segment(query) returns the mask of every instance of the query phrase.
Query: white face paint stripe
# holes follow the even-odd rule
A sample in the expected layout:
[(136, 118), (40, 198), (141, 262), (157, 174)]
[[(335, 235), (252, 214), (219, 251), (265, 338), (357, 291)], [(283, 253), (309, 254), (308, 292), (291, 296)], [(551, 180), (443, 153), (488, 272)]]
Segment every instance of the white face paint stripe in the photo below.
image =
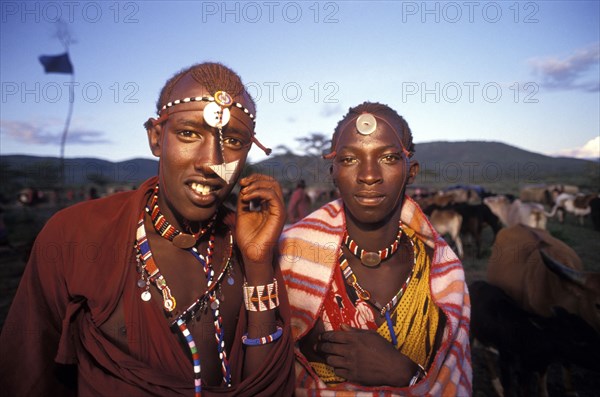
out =
[(224, 163), (213, 165), (209, 165), (210, 168), (222, 179), (229, 185), (231, 180), (236, 173), (239, 164), (239, 160), (235, 160), (234, 162)]

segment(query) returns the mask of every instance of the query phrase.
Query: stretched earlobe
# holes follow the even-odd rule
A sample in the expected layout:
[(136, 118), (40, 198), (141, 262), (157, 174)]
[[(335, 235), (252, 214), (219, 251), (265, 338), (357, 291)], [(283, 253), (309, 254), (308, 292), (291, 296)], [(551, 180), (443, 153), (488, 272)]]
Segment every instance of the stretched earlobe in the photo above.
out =
[(408, 179), (407, 184), (412, 184), (416, 178), (417, 175), (420, 169), (420, 166), (418, 161), (412, 161), (410, 162), (409, 171), (409, 175)]
[(149, 130), (154, 124), (156, 120), (157, 119), (151, 118), (149, 118), (143, 125), (146, 130)]
[(160, 157), (161, 153), (161, 145), (162, 129), (162, 125), (154, 123), (155, 119), (150, 118), (144, 125), (146, 128), (148, 138), (148, 142), (152, 153), (155, 157)]
[(336, 178), (334, 174), (334, 169), (333, 165), (330, 165), (329, 169), (329, 173), (333, 184), (337, 189), (337, 182)]

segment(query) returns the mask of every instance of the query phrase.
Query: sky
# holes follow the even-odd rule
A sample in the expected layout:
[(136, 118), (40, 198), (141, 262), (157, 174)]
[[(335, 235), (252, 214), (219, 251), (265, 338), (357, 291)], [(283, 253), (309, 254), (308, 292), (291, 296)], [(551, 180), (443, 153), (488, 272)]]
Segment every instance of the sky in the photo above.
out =
[[(257, 134), (262, 143), (273, 148), (283, 145), (295, 151), (302, 151), (297, 139), (315, 133), (329, 135), (349, 108), (365, 101), (386, 103), (407, 119), (416, 143), (436, 141), (497, 141), (542, 154), (590, 158), (600, 158), (600, 1), (457, 1), (453, 2), (421, 1), (81, 1), (1, 1), (0, 24), (0, 154), (60, 155), (60, 141), (71, 98), (73, 110), (64, 157), (94, 157), (114, 161), (152, 157), (142, 123), (155, 114), (155, 102), (165, 81), (182, 68), (204, 61), (219, 61), (236, 71), (257, 103)], [(66, 28), (75, 42), (67, 46), (75, 74), (45, 74), (38, 56), (63, 54), (65, 48), (56, 36), (59, 27)], [(250, 153), (250, 161), (264, 161), (265, 155), (255, 147)]]

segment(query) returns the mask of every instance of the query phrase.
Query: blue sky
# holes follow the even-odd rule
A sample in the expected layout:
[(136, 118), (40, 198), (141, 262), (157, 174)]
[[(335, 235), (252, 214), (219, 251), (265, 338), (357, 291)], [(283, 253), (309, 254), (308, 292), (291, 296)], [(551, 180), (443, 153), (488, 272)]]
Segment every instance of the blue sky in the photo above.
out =
[[(42, 2), (2, 1), (1, 5), (1, 107), (0, 154), (60, 155), (60, 138), (69, 103), (69, 74), (45, 74), (37, 56), (60, 54), (64, 48), (54, 35), (59, 17), (77, 41), (68, 48), (75, 69), (74, 110), (65, 157), (96, 157), (111, 160), (151, 157), (142, 123), (153, 114), (156, 98), (165, 81), (181, 68), (203, 61), (220, 61), (238, 72), (257, 102), (257, 129), (260, 140), (267, 146), (300, 149), (295, 139), (316, 132), (329, 134), (348, 108), (367, 100), (389, 104), (408, 120), (416, 142), (477, 140), (498, 141), (539, 153), (589, 157), (600, 156), (600, 1), (447, 2), (399, 1), (256, 1), (204, 1)], [(253, 161), (264, 160), (264, 154), (255, 148), (250, 154)]]

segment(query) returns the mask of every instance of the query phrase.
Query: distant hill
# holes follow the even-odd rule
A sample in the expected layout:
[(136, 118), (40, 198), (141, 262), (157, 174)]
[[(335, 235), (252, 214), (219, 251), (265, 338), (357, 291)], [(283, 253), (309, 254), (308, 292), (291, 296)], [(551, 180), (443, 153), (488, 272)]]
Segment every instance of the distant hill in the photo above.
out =
[[(520, 186), (531, 184), (557, 183), (578, 185), (582, 190), (597, 191), (600, 187), (600, 163), (592, 161), (570, 158), (555, 158), (517, 148), (503, 143), (475, 141), (457, 142), (439, 142), (417, 143), (415, 158), (420, 163), (421, 171), (414, 184), (435, 188), (458, 184), (478, 184), (492, 191), (517, 192)], [(68, 185), (105, 184), (136, 185), (157, 173), (158, 161), (151, 159), (135, 159), (119, 162), (112, 162), (91, 158), (64, 159)], [(308, 186), (317, 186), (328, 189), (333, 187), (329, 173), (330, 162), (314, 156), (299, 156), (292, 154), (272, 156), (261, 162), (247, 165), (245, 172), (261, 172), (272, 176), (279, 180), (284, 188), (293, 188), (300, 179), (304, 179)], [(0, 174), (2, 178), (3, 188), (29, 186), (44, 188), (58, 184), (59, 159), (55, 157), (41, 157), (22, 155), (8, 155), (0, 157)]]
[(457, 183), (464, 184), (479, 184), (485, 186), (497, 186), (509, 191), (517, 191), (520, 185), (547, 183), (570, 184), (579, 186), (583, 189), (597, 191), (600, 187), (600, 166), (597, 162), (581, 159), (562, 157), (552, 157), (524, 150), (503, 143), (495, 142), (468, 141), (464, 142), (438, 142), (425, 143), (417, 144), (415, 158), (420, 161), (421, 171), (416, 183), (440, 186)]
[[(98, 182), (108, 184), (135, 185), (157, 173), (158, 164), (156, 160), (141, 158), (118, 162), (114, 162), (93, 158), (70, 158), (64, 160), (65, 172), (66, 177), (65, 181), (67, 185), (83, 185)], [(24, 155), (8, 155), (0, 157), (0, 171), (3, 181), (12, 181), (16, 183), (35, 186), (41, 188), (59, 183), (59, 173), (60, 159), (55, 157), (43, 157)]]
[[(446, 142), (438, 141), (417, 144), (414, 158), (420, 162), (420, 172), (414, 184), (432, 188), (442, 188), (450, 185), (463, 184), (480, 185), (489, 190), (516, 194), (521, 186), (535, 184), (571, 184), (579, 186), (582, 190), (597, 191), (600, 187), (600, 163), (591, 161), (565, 157), (557, 158), (531, 152), (498, 142), (469, 141), (463, 142)], [(254, 165), (255, 169), (276, 177), (284, 187), (291, 187), (300, 179), (304, 179), (308, 185), (317, 185), (323, 187), (332, 186), (329, 175), (330, 162), (314, 157), (305, 157), (287, 154), (275, 156)]]

